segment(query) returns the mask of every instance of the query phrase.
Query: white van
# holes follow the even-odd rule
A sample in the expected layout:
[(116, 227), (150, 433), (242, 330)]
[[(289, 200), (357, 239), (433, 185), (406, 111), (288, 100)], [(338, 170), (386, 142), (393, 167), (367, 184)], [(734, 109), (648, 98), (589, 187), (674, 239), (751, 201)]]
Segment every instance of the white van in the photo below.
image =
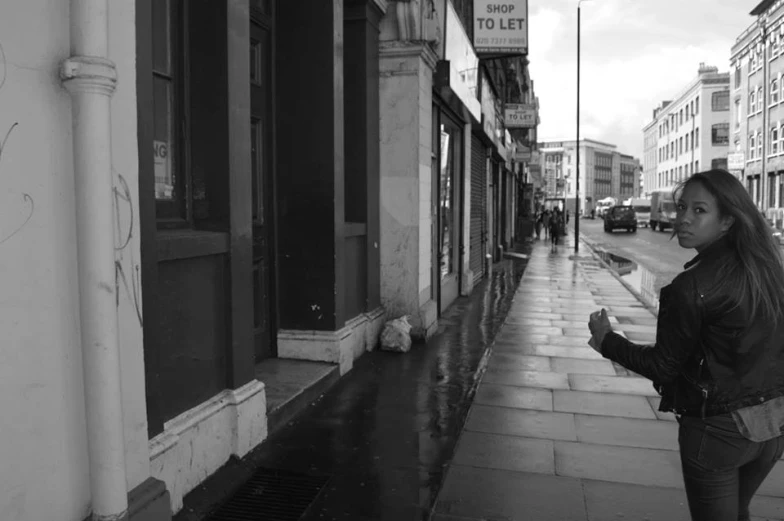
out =
[(636, 213), (638, 226), (649, 227), (651, 211), (651, 200), (646, 198), (630, 198), (625, 204), (632, 206)]

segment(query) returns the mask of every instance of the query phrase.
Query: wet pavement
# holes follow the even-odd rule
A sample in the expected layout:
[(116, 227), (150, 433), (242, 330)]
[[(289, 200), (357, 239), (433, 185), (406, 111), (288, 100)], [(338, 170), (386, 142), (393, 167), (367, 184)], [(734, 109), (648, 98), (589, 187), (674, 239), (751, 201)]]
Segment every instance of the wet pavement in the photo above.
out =
[(274, 434), (241, 461), (232, 461), (186, 498), (183, 510), (175, 517), (176, 521), (203, 520), (221, 498), (230, 494), (258, 467), (287, 470), (328, 477), (328, 482), (300, 520), (412, 521), (429, 519), (465, 420), (492, 342), (504, 322), (526, 265), (526, 259), (504, 259), (494, 265), (491, 277), (481, 282), (469, 297), (461, 297), (441, 316), (437, 333), (426, 343), (415, 344), (406, 354), (377, 351), (363, 355), (337, 384), (290, 423)]
[[(492, 279), (481, 284), (470, 297), (459, 299), (442, 317), (438, 334), (426, 344), (415, 345), (407, 354), (375, 352), (362, 356), (346, 376), (290, 424), (281, 429), (240, 462), (232, 462), (205, 483), (200, 492), (189, 495), (175, 521), (200, 521), (221, 496), (226, 496), (261, 466), (328, 477), (328, 482), (300, 520), (413, 521), (608, 521), (612, 520), (687, 521), (689, 517), (681, 478), (674, 416), (657, 412), (658, 398), (650, 382), (601, 357), (588, 346), (587, 314), (600, 307), (607, 308), (615, 330), (636, 342), (652, 342), (655, 337), (655, 309), (641, 302), (607, 265), (585, 245), (575, 258), (570, 236), (553, 254), (544, 240), (531, 246), (529, 260), (507, 260), (495, 266)], [(753, 520), (784, 520), (784, 463), (777, 464), (752, 504)]]
[[(491, 348), (491, 354), (437, 502), (433, 521), (529, 520), (534, 521), (603, 521), (607, 520), (688, 521), (689, 517), (683, 490), (677, 442), (677, 425), (672, 414), (658, 413), (658, 396), (648, 381), (601, 357), (588, 346), (588, 313), (605, 306), (616, 331), (639, 343), (652, 343), (655, 339), (655, 316), (650, 306), (644, 304), (588, 249), (575, 258), (569, 237), (554, 255), (546, 244), (536, 243), (506, 322)], [(784, 520), (784, 463), (778, 463), (752, 503), (753, 520)], [(607, 259), (622, 268), (627, 265), (620, 259)]]

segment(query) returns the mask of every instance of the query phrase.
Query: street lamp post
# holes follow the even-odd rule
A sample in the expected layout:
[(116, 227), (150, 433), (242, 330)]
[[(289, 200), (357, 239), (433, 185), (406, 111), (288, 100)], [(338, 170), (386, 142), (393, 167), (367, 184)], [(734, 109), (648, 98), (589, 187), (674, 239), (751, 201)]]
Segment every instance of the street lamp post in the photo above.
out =
[(580, 63), (581, 17), (580, 13), (582, 0), (578, 0), (577, 9), (577, 81), (576, 86), (577, 90), (576, 117), (576, 189), (575, 212), (575, 239), (574, 250), (576, 254), (579, 252), (579, 235), (580, 213), (580, 119)]

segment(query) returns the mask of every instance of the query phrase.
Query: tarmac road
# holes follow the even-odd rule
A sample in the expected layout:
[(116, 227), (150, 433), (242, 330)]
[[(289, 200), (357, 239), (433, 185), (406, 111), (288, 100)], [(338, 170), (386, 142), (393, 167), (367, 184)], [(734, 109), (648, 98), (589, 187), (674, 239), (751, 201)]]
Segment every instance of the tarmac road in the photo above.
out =
[[(695, 250), (682, 248), (678, 245), (677, 238), (671, 238), (671, 231), (654, 231), (648, 228), (639, 228), (635, 234), (620, 230), (609, 233), (603, 231), (603, 221), (599, 219), (581, 219), (580, 224), (580, 235), (596, 247), (636, 262), (655, 276), (655, 292), (668, 283), (683, 269), (683, 265), (697, 255)], [(569, 233), (573, 233), (573, 221), (571, 221)]]

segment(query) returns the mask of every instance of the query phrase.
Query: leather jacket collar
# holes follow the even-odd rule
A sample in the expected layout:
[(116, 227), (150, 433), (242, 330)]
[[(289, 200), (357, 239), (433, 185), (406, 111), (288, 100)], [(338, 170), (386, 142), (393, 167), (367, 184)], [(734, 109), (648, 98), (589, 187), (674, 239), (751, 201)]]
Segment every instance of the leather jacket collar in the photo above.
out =
[(725, 253), (731, 249), (731, 246), (726, 234), (717, 239), (701, 252), (700, 252), (693, 258), (684, 265), (684, 270), (687, 270), (701, 261), (705, 259), (715, 258)]

